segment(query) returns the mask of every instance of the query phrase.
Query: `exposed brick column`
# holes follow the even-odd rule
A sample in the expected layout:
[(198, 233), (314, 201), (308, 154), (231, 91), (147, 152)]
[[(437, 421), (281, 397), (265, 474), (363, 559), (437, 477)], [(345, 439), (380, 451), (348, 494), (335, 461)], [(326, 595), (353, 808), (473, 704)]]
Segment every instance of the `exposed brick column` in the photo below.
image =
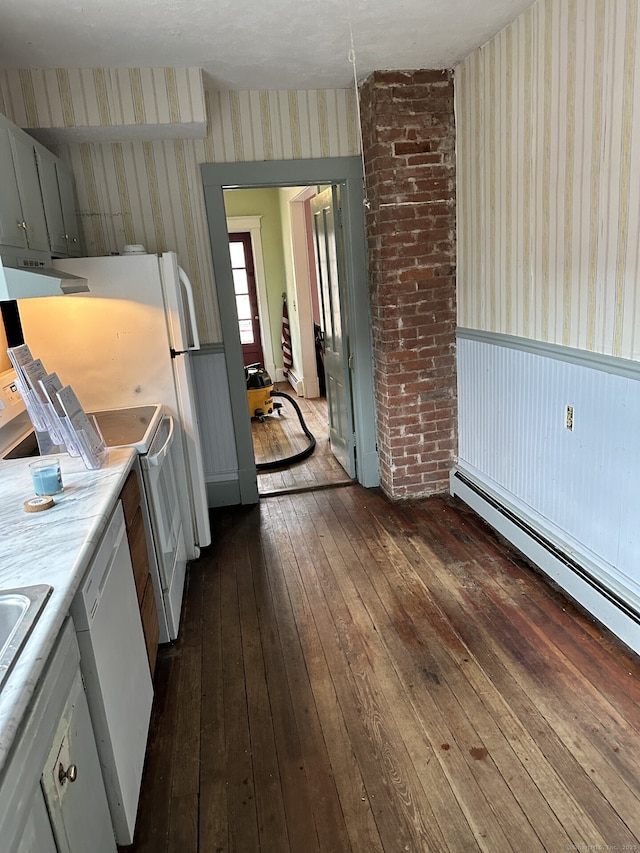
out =
[(426, 70), (411, 72), (374, 72), (361, 87), (361, 103), (363, 146), (370, 209), (367, 218), (378, 443), (382, 488), (393, 499), (422, 496), (448, 490), (448, 476), (456, 454), (455, 291), (455, 134), (452, 72)]

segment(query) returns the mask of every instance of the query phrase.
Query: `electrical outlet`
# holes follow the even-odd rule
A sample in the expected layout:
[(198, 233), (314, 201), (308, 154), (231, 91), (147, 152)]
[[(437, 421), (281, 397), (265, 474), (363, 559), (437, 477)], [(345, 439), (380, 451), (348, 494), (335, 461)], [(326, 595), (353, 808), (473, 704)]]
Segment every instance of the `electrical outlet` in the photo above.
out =
[(574, 409), (572, 405), (567, 405), (565, 415), (565, 427), (569, 430), (573, 431), (574, 419)]

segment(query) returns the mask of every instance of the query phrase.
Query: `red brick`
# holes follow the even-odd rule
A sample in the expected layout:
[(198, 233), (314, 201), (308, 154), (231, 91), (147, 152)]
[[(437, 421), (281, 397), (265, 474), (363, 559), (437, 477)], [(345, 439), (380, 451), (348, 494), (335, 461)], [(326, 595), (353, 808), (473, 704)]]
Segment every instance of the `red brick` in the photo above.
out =
[(367, 215), (376, 404), (378, 408), (378, 440), (382, 487), (392, 498), (409, 497), (446, 489), (455, 453), (456, 380), (455, 375), (455, 150), (452, 72), (427, 70), (415, 72), (376, 72), (363, 84), (361, 100), (365, 131), (363, 147), (367, 166), (367, 186), (372, 208)]

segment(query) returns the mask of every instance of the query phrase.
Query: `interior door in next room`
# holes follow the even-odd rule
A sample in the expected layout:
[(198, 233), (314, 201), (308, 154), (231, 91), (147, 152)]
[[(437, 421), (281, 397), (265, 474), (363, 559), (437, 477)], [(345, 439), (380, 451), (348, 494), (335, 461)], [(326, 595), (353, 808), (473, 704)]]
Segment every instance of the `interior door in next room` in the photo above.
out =
[(320, 285), (321, 304), (324, 330), (324, 362), (331, 451), (350, 477), (356, 477), (355, 435), (354, 431), (349, 358), (349, 346), (345, 291), (346, 286), (339, 185), (332, 185), (311, 200), (311, 212), (313, 217), (317, 274)]
[(251, 236), (249, 232), (241, 232), (228, 235), (239, 329), (244, 362), (245, 366), (256, 363), (264, 364), (264, 357), (261, 342), (261, 335), (254, 262), (251, 241)]

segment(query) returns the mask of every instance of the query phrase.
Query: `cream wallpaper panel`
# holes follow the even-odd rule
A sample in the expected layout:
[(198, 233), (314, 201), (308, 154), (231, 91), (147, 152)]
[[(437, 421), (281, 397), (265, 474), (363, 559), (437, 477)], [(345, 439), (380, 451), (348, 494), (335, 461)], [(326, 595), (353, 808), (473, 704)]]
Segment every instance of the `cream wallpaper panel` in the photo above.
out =
[(197, 68), (185, 68), (59, 69), (20, 69), (0, 71), (0, 95), (6, 107), (5, 114), (22, 128), (76, 128), (136, 125), (162, 125), (203, 123), (206, 111), (202, 72)]
[(457, 67), (455, 77), (458, 144), (458, 309), (460, 326), (512, 334), (640, 361), (640, 240), (640, 25), (637, 0), (540, 0), (532, 8)]
[(207, 162), (254, 161), (349, 156), (359, 153), (354, 96), (352, 90), (331, 90), (263, 91), (231, 91), (207, 93), (210, 122)]

